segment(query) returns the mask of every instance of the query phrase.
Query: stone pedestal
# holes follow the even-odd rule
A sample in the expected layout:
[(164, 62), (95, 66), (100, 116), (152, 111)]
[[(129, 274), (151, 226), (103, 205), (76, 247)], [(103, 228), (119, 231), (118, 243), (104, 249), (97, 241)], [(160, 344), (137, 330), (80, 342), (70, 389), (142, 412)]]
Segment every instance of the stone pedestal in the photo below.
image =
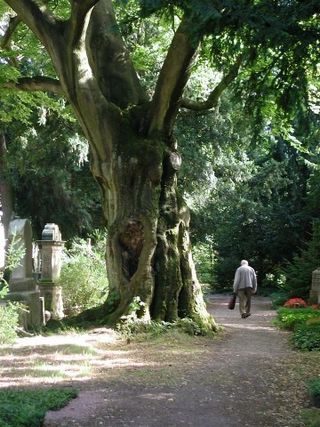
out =
[(312, 276), (312, 283), (310, 293), (310, 298), (315, 299), (317, 299), (317, 303), (320, 304), (320, 267), (317, 268), (317, 269), (313, 271)]
[(61, 260), (64, 243), (63, 241), (56, 241), (42, 240), (38, 242), (41, 252), (41, 281), (46, 281), (55, 283), (59, 280), (60, 276), (61, 268)]
[(62, 289), (59, 285), (59, 281), (61, 268), (61, 261), (64, 244), (65, 242), (61, 240), (61, 235), (58, 226), (51, 223), (46, 225), (42, 234), (42, 240), (38, 241), (39, 248), (41, 253), (41, 277), (38, 283), (41, 294), (45, 300), (45, 308), (50, 312), (53, 319), (62, 319), (64, 316), (62, 294)]
[(39, 282), (39, 288), (41, 296), (44, 298), (45, 304), (45, 310), (50, 312), (52, 318), (59, 320), (64, 317), (63, 303), (62, 296), (62, 287), (55, 284), (51, 282), (41, 282), (41, 279)]

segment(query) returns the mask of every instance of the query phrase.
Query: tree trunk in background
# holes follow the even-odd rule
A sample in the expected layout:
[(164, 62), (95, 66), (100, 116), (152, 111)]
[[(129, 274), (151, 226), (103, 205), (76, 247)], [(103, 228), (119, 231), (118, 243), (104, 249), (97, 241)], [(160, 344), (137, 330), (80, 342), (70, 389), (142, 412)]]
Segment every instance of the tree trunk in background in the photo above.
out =
[(2, 222), (4, 226), (5, 234), (6, 239), (8, 235), (8, 230), (9, 224), (12, 218), (13, 211), (12, 194), (11, 187), (6, 178), (6, 154), (7, 150), (6, 143), (6, 138), (4, 133), (0, 131), (0, 198), (2, 213), (3, 214), (2, 218)]

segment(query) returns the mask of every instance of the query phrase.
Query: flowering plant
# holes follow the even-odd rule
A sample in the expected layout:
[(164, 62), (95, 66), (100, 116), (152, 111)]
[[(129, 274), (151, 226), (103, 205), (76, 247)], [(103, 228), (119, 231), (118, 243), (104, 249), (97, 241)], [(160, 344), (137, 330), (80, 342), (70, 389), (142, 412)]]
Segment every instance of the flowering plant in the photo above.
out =
[(307, 303), (301, 298), (295, 297), (297, 298), (291, 298), (287, 301), (284, 303), (284, 307), (291, 308), (298, 308), (307, 307)]

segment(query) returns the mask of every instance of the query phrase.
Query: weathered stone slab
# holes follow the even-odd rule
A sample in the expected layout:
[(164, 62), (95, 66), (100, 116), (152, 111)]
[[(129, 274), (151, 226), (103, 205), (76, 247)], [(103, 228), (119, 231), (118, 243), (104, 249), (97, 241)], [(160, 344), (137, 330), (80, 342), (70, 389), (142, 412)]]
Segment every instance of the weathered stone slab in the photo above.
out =
[(312, 283), (310, 293), (310, 297), (313, 298), (317, 298), (317, 302), (320, 303), (320, 267), (313, 271), (312, 276)]
[(9, 292), (7, 296), (8, 300), (21, 302), (26, 306), (26, 310), (21, 310), (21, 326), (27, 329), (41, 326), (45, 323), (44, 312), (44, 301), (33, 277), (32, 246), (32, 228), (29, 219), (15, 219), (9, 223), (9, 232), (8, 237), (9, 241), (13, 246), (13, 248), (21, 248), (25, 251), (21, 259), (19, 265), (12, 270), (9, 281)]
[[(21, 248), (24, 250), (24, 254), (18, 266), (17, 266), (12, 270), (9, 281), (9, 285), (10, 291), (30, 290), (30, 282), (33, 278), (32, 267), (32, 230), (30, 221), (27, 219), (15, 219), (9, 223), (9, 241), (13, 246), (13, 248)], [(22, 287), (25, 280), (25, 289)], [(35, 290), (35, 281), (33, 287)], [(16, 282), (18, 288), (16, 288)]]

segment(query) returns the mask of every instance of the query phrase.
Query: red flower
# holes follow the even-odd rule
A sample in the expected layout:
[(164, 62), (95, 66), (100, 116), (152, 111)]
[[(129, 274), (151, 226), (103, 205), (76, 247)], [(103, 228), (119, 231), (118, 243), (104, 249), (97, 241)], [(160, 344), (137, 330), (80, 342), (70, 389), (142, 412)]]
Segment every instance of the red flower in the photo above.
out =
[(307, 307), (307, 303), (301, 298), (299, 298), (295, 297), (297, 298), (292, 298), (285, 302), (284, 307), (291, 308), (298, 308)]

